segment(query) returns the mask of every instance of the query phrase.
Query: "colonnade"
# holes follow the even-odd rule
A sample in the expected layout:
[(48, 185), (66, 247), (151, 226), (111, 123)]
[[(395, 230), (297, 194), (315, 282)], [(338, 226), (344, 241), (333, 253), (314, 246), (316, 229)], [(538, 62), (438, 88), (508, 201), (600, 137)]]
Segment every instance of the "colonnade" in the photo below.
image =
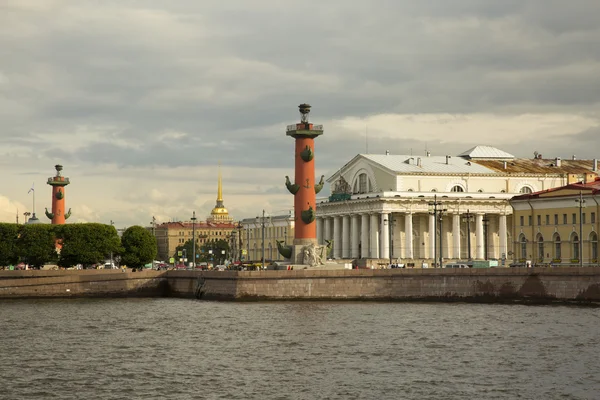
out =
[[(462, 213), (456, 212), (441, 216), (427, 213), (403, 212), (372, 212), (370, 213), (351, 213), (332, 216), (317, 216), (317, 238), (319, 245), (333, 240), (333, 249), (331, 256), (337, 259), (355, 259), (359, 258), (408, 260), (415, 259), (433, 259), (439, 256), (440, 238), (442, 242), (442, 255), (444, 259), (499, 259), (503, 257), (508, 258), (507, 214)], [(473, 223), (470, 216), (475, 216)]]

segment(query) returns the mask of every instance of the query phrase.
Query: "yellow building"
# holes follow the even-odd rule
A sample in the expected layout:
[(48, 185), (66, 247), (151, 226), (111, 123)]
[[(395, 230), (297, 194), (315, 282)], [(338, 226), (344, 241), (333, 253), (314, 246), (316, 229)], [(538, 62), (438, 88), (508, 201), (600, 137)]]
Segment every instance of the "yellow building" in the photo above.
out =
[(277, 240), (285, 244), (292, 244), (294, 236), (294, 218), (291, 212), (287, 214), (274, 216), (264, 215), (253, 218), (244, 219), (240, 221), (241, 231), (241, 235), (240, 239), (242, 258), (245, 262), (250, 261), (261, 262), (263, 257), (263, 242), (264, 244), (264, 257), (266, 265), (272, 261), (283, 261), (284, 259), (279, 252), (277, 248)]
[(218, 183), (218, 190), (216, 204), (206, 221), (195, 222), (191, 221), (179, 222), (169, 222), (156, 225), (151, 228), (157, 240), (158, 250), (158, 257), (163, 261), (167, 260), (174, 255), (177, 247), (183, 245), (195, 235), (198, 250), (204, 244), (213, 240), (224, 240), (228, 241), (234, 255), (239, 245), (236, 239), (238, 236), (239, 224), (235, 223), (230, 215), (224, 205), (222, 193), (222, 181), (220, 169), (219, 168)]
[(600, 229), (600, 200), (597, 196), (600, 192), (600, 178), (595, 174), (587, 174), (584, 182), (571, 183), (561, 187), (513, 197), (510, 201), (514, 211), (513, 232), (514, 241), (512, 254), (513, 264), (539, 266), (599, 266), (598, 251), (598, 233)]

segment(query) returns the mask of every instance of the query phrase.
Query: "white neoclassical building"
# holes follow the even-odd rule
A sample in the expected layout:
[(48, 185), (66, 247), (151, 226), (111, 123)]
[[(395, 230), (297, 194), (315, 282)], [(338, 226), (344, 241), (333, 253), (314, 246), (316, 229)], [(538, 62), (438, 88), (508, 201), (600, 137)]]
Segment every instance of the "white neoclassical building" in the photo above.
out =
[(418, 267), (424, 262), (432, 265), (437, 261), (480, 259), (512, 260), (512, 208), (508, 201), (512, 196), (562, 186), (585, 178), (586, 174), (597, 174), (597, 160), (563, 160), (559, 158), (545, 159), (535, 152), (532, 158), (518, 158), (494, 147), (477, 146), (457, 156), (432, 156), (428, 153), (423, 156), (383, 154), (358, 154), (327, 180), (333, 189), (330, 198), (317, 200), (317, 239), (321, 245), (333, 240), (332, 257), (338, 259), (383, 259), (406, 263), (413, 262)]

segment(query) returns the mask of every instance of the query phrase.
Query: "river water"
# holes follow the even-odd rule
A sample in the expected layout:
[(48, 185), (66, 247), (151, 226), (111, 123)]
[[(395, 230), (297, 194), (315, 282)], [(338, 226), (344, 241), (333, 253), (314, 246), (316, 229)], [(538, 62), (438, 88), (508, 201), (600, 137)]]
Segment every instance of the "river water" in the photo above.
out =
[(269, 302), (246, 303), (215, 302), (178, 299), (57, 299), (0, 301), (0, 399), (263, 399), (600, 399), (600, 309), (557, 306), (358, 302)]

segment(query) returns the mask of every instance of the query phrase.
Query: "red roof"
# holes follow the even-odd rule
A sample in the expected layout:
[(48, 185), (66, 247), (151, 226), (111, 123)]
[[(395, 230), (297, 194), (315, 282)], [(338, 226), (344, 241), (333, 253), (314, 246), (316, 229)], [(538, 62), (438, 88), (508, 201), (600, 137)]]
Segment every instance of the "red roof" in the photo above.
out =
[(549, 189), (528, 194), (525, 194), (513, 197), (511, 200), (525, 200), (529, 199), (538, 198), (543, 194), (547, 193), (554, 192), (571, 189), (572, 190), (578, 190), (586, 193), (584, 194), (592, 194), (592, 195), (600, 193), (600, 177), (596, 177), (594, 181), (586, 183), (581, 182), (573, 183), (563, 186)]

